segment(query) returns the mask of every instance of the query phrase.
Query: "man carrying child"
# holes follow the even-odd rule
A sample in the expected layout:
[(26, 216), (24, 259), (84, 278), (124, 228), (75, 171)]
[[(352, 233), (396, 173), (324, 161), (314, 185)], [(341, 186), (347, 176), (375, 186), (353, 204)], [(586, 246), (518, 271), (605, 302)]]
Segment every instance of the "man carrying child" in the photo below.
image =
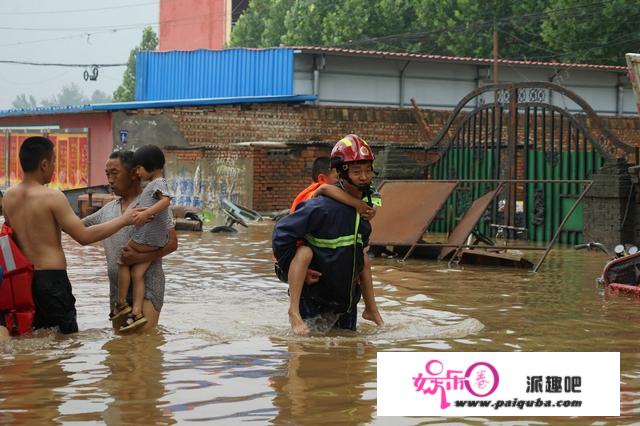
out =
[[(373, 174), (373, 154), (367, 143), (356, 135), (348, 135), (336, 144), (331, 153), (331, 165), (338, 170), (339, 179), (335, 186), (325, 185), (319, 195), (299, 205), (294, 213), (282, 218), (275, 227), (272, 240), (273, 250), (279, 266), (288, 278), (290, 297), (289, 318), (294, 334), (305, 335), (310, 331), (304, 320), (331, 312), (339, 315), (334, 327), (356, 331), (357, 315), (356, 306), (362, 295), (365, 302), (363, 317), (379, 325), (384, 324), (376, 305), (370, 268), (364, 252), (372, 227), (354, 207), (361, 205), (362, 198), (369, 192)], [(308, 269), (319, 272), (317, 283), (304, 285)]]

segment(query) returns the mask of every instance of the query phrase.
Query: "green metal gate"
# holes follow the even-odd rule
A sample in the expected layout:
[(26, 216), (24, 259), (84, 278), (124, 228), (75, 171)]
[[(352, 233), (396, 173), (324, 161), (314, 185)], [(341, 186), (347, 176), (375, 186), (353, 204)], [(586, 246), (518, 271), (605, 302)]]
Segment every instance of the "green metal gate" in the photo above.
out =
[[(435, 159), (428, 167), (427, 175), (431, 179), (461, 181), (432, 226), (432, 232), (446, 232), (453, 228), (473, 201), (495, 186), (500, 179), (509, 182), (479, 226), (479, 231), (486, 235), (493, 235), (495, 231), (491, 224), (505, 225), (511, 228), (526, 228), (529, 240), (549, 241), (567, 213), (584, 189), (584, 181), (590, 179), (605, 161), (627, 156), (635, 150), (623, 143), (607, 129), (589, 105), (576, 94), (556, 84), (544, 82), (490, 85), (473, 91), (461, 101), (429, 149), (435, 153)], [(581, 202), (566, 223), (559, 237), (560, 242), (575, 244), (582, 242), (583, 218)]]

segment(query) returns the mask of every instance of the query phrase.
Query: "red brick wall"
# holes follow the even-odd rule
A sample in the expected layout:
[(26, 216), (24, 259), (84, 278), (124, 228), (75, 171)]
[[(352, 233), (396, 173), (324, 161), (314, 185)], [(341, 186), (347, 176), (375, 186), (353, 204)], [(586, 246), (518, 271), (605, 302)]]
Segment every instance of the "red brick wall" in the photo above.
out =
[(330, 155), (329, 147), (301, 147), (288, 149), (273, 149), (257, 148), (253, 150), (254, 177), (254, 193), (253, 200), (254, 208), (260, 211), (278, 210), (289, 207), (297, 194), (312, 182), (311, 171), (313, 162), (317, 157)]

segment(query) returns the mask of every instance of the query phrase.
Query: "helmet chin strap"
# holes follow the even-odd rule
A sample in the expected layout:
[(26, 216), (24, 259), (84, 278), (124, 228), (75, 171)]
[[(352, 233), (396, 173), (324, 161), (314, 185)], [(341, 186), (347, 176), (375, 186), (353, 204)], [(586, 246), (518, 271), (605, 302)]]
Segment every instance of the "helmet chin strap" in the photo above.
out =
[(345, 180), (350, 184), (357, 188), (359, 191), (363, 192), (363, 196), (368, 196), (371, 192), (371, 187), (370, 183), (359, 185), (354, 183), (351, 179), (348, 174), (348, 166), (345, 170), (341, 167), (340, 167), (338, 169), (337, 167), (338, 173), (340, 178)]

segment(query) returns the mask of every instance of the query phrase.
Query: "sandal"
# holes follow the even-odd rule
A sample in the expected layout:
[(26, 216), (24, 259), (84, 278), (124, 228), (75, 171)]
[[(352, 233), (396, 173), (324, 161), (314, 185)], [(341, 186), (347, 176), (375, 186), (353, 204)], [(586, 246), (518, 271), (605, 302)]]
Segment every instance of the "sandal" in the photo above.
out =
[(120, 328), (119, 331), (123, 332), (124, 331), (128, 331), (136, 329), (144, 325), (148, 321), (142, 313), (135, 314), (133, 313), (129, 313), (125, 322)]
[(115, 311), (116, 312), (110, 312), (109, 316), (109, 320), (113, 321), (125, 315), (130, 313), (132, 310), (131, 306), (127, 303), (123, 303), (125, 304), (116, 304)]

